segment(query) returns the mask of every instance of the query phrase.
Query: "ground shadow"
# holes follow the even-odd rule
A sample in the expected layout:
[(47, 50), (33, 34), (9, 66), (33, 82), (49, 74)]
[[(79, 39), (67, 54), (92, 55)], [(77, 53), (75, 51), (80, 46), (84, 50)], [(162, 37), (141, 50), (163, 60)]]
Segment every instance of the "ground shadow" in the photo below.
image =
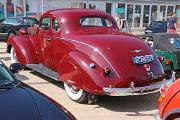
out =
[(99, 102), (96, 104), (100, 107), (102, 107), (112, 111), (119, 112), (132, 112), (132, 115), (131, 113), (125, 114), (128, 116), (152, 116), (155, 114), (145, 114), (140, 112), (155, 110), (157, 109), (156, 104), (156, 102), (159, 96), (159, 93), (155, 93), (153, 94), (138, 96), (134, 96), (116, 97), (104, 96), (100, 96), (99, 98)]
[[(39, 73), (35, 71), (31, 71), (30, 73), (41, 78), (46, 81), (48, 82), (36, 83), (34, 83), (35, 84), (47, 84), (52, 83), (52, 84), (57, 86), (63, 89), (64, 89), (63, 83), (61, 81), (57, 81), (53, 79)], [(29, 84), (33, 84), (33, 83), (32, 83)]]
[[(125, 96), (119, 97), (103, 96), (99, 96), (99, 100), (97, 104), (96, 102), (96, 106), (95, 109), (102, 108), (108, 109), (108, 110), (116, 112), (129, 112), (125, 115), (130, 116), (153, 116), (153, 114), (146, 114), (143, 112), (148, 111), (156, 110), (156, 102), (159, 96), (159, 93), (154, 93), (154, 94), (138, 96), (129, 96), (123, 97)], [(29, 83), (29, 85), (34, 84), (51, 84), (55, 85), (60, 88), (63, 89), (64, 89), (63, 83), (59, 81), (56, 81), (39, 73), (34, 71), (30, 71), (30, 73), (43, 79), (46, 82), (39, 82)]]
[(0, 60), (2, 60), (8, 61), (12, 58), (8, 57), (0, 57)]
[(0, 52), (0, 54), (7, 54), (7, 52)]
[(5, 39), (0, 39), (0, 43), (6, 43), (8, 41)]
[(18, 73), (15, 74), (16, 78), (18, 78), (18, 80), (22, 81), (22, 82), (29, 79), (29, 78), (25, 76)]

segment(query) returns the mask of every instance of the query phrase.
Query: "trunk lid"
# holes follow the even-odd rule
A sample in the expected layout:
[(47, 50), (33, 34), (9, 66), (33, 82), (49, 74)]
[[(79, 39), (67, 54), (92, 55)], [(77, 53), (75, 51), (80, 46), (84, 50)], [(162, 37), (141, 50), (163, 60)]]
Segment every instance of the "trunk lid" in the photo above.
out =
[[(116, 73), (120, 76), (116, 81), (116, 87), (129, 87), (130, 83), (134, 82), (135, 86), (141, 86), (148, 85), (163, 79), (161, 78), (163, 73), (161, 65), (158, 59), (152, 49), (146, 44), (138, 38), (125, 34), (110, 33), (108, 34), (97, 34), (96, 32), (96, 35), (89, 35), (91, 34), (85, 35), (80, 35), (80, 37), (76, 38), (75, 39), (90, 45), (94, 47), (99, 49), (99, 50), (103, 55), (109, 61), (116, 71)], [(144, 56), (147, 55), (153, 55), (154, 59), (152, 62), (147, 63), (150, 67), (150, 69), (148, 73), (146, 66), (145, 68), (145, 64), (134, 64), (133, 61), (133, 57), (140, 56)]]

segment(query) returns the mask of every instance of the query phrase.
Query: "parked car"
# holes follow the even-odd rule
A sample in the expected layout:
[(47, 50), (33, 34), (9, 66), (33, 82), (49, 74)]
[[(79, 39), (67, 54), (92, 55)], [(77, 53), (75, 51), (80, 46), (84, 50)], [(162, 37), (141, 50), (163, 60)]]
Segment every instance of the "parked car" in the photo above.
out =
[(170, 87), (166, 87), (162, 88), (161, 96), (159, 98), (157, 103), (158, 107), (158, 111), (155, 115), (155, 119), (158, 120), (179, 120), (180, 118), (180, 79), (177, 79)]
[(149, 26), (147, 26), (145, 30), (145, 34), (158, 33), (166, 33), (167, 31), (167, 21), (152, 21)]
[(25, 17), (19, 18), (13, 17), (11, 18), (3, 18), (5, 19), (1, 20), (0, 25), (0, 39), (8, 39), (9, 37), (14, 35), (17, 34), (19, 29), (22, 28), (26, 28), (26, 29), (34, 24), (38, 24), (38, 20), (35, 18), (29, 17)]
[[(53, 100), (49, 97), (46, 96), (34, 89), (16, 79), (16, 78), (2, 62), (1, 60), (0, 63), (0, 107), (1, 105), (0, 114), (0, 119), (3, 120), (75, 120), (75, 117), (62, 106)], [(16, 64), (12, 64), (10, 68), (13, 72), (17, 72), (18, 70), (22, 68), (21, 65)]]
[(96, 10), (74, 9), (58, 9), (56, 10), (49, 11), (43, 14), (40, 19), (40, 27), (34, 28), (32, 33), (32, 29), (28, 32), (24, 32), (25, 30), (20, 31), (21, 35), (12, 37), (8, 41), (7, 51), (11, 54), (11, 62), (15, 63), (19, 62), (27, 67), (52, 78), (59, 81), (63, 81), (66, 92), (71, 99), (77, 102), (83, 102), (88, 100), (88, 103), (93, 103), (97, 101), (97, 95), (121, 96), (150, 94), (158, 91), (162, 87), (164, 83), (171, 84), (171, 80), (164, 81), (164, 75), (162, 67), (153, 50), (138, 38), (129, 34), (120, 32), (115, 20), (114, 20), (112, 16), (104, 12)]
[(180, 35), (176, 34), (160, 33), (155, 33), (157, 34), (142, 35), (141, 38), (143, 38), (145, 42), (149, 44), (154, 50), (157, 55), (158, 55), (162, 64), (167, 77), (172, 77), (174, 71), (175, 76), (178, 78), (180, 74)]

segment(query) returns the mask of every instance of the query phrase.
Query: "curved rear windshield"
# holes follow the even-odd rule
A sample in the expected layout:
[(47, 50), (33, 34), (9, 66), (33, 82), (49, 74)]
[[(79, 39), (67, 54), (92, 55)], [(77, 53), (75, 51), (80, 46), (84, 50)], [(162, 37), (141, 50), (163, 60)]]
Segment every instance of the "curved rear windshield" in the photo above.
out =
[(180, 49), (180, 38), (169, 38), (170, 43), (177, 49)]
[(80, 23), (81, 27), (112, 27), (112, 23), (111, 22), (108, 18), (102, 17), (83, 17), (80, 19)]

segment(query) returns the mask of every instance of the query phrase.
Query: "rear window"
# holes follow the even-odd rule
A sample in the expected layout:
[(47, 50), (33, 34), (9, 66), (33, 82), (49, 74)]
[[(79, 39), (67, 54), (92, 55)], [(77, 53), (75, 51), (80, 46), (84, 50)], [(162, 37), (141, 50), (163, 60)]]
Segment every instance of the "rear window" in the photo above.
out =
[(154, 27), (158, 26), (167, 27), (167, 22), (158, 22), (156, 21), (155, 23), (155, 21), (151, 23), (151, 26), (156, 26)]
[(111, 22), (108, 18), (102, 17), (82, 17), (80, 20), (80, 25), (83, 27), (112, 27), (112, 23)]
[(169, 38), (170, 43), (177, 49), (180, 49), (180, 38)]

